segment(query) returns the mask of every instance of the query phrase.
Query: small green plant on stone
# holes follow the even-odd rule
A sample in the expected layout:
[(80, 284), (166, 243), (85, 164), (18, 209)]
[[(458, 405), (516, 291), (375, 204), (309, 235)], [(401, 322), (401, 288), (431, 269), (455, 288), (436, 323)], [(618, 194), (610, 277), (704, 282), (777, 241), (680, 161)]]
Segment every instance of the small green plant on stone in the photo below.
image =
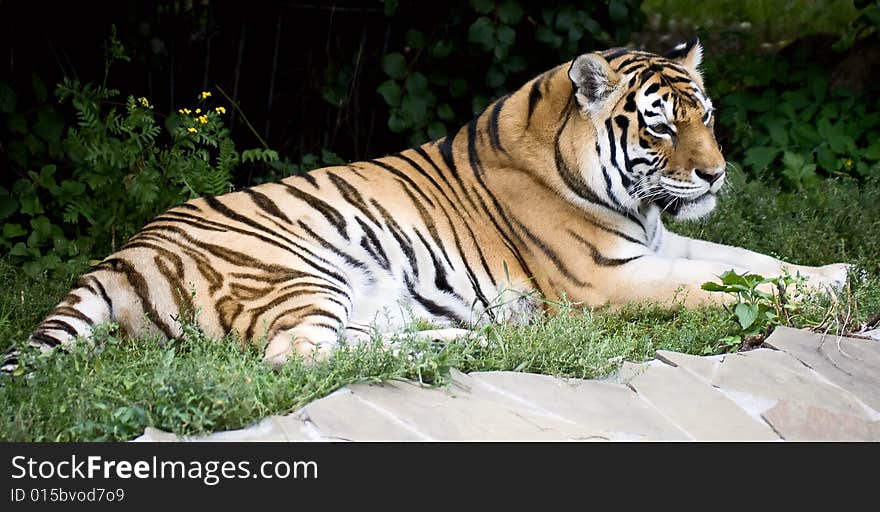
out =
[[(797, 305), (786, 300), (786, 292), (797, 279), (788, 274), (773, 278), (766, 278), (757, 274), (738, 274), (731, 270), (719, 275), (720, 284), (712, 281), (703, 283), (701, 288), (708, 291), (732, 294), (735, 298), (735, 303), (725, 306), (735, 327), (733, 334), (720, 338), (718, 347), (707, 347), (703, 352), (710, 353), (719, 349), (727, 352), (732, 352), (742, 349), (750, 349), (760, 344), (763, 340), (777, 325), (792, 325), (792, 318), (797, 312)], [(773, 286), (777, 293), (772, 293), (758, 288), (768, 284)]]

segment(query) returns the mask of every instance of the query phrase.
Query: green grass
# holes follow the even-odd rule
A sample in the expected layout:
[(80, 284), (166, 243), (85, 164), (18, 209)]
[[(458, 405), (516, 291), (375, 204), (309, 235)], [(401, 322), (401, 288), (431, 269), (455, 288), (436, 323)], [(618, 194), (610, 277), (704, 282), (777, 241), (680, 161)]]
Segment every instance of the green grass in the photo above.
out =
[[(510, 370), (589, 378), (607, 375), (623, 360), (641, 361), (652, 357), (658, 348), (695, 354), (714, 353), (725, 349), (717, 340), (732, 331), (727, 312), (717, 309), (671, 310), (651, 305), (630, 305), (615, 313), (580, 311), (571, 305), (565, 313), (526, 327), (490, 326), (480, 331), (487, 344), (476, 339), (439, 346), (413, 340), (401, 340), (399, 352), (383, 349), (377, 342), (358, 347), (341, 347), (330, 361), (309, 367), (296, 360), (276, 372), (263, 365), (259, 348), (241, 348), (236, 339), (210, 340), (193, 331), (182, 340), (163, 345), (152, 339), (123, 340), (101, 331), (94, 348), (82, 343), (72, 354), (33, 358), (26, 363), (31, 378), (6, 379), (0, 387), (0, 440), (126, 440), (140, 434), (146, 425), (187, 435), (244, 427), (264, 416), (291, 411), (342, 386), (360, 381), (408, 378), (441, 385), (451, 367), (466, 371)], [(834, 308), (826, 298), (805, 303), (799, 325), (817, 324), (824, 319), (836, 329), (842, 328), (833, 320), (850, 314), (849, 326), (880, 310), (880, 189), (879, 183), (827, 182), (824, 189), (787, 195), (762, 182), (747, 182), (736, 173), (716, 215), (707, 221), (675, 227), (679, 232), (763, 251), (806, 265), (844, 261), (855, 262), (867, 271), (864, 280), (856, 280)], [(0, 339), (20, 341), (67, 290), (74, 277), (33, 281), (12, 265), (0, 263), (0, 285), (7, 292), (0, 297)]]

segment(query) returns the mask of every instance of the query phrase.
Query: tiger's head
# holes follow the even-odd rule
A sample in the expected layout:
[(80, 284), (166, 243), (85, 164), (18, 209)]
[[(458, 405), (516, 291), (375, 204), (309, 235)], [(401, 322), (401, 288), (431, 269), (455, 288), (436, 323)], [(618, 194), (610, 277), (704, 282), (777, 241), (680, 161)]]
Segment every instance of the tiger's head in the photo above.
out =
[(588, 148), (579, 160), (588, 176), (583, 177), (592, 187), (606, 193), (612, 202), (627, 209), (653, 204), (677, 219), (695, 219), (705, 216), (714, 209), (717, 195), (724, 181), (726, 163), (713, 132), (714, 120), (712, 103), (704, 91), (702, 78), (698, 69), (702, 56), (702, 49), (697, 39), (677, 46), (664, 56), (628, 49), (615, 49), (582, 55), (573, 60), (568, 70), (575, 102), (580, 113), (580, 121), (592, 123), (596, 136), (596, 148)]

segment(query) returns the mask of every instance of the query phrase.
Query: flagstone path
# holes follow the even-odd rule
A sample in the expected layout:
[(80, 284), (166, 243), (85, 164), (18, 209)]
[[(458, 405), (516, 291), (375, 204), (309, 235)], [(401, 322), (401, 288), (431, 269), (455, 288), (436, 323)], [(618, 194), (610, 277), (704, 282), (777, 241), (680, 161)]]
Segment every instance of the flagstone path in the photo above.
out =
[(403, 441), (518, 440), (769, 441), (835, 441), (839, 440), (880, 441), (880, 340), (828, 336), (789, 328), (778, 328), (765, 342), (765, 348), (721, 356), (701, 357), (659, 350), (655, 360), (640, 364), (624, 363), (617, 373), (603, 380), (566, 379), (536, 374), (508, 372), (477, 372), (466, 374), (453, 370), (449, 386), (429, 389), (407, 381), (392, 381), (379, 384), (361, 383), (347, 386), (288, 415), (269, 417), (248, 428), (185, 439), (149, 427), (136, 441)]

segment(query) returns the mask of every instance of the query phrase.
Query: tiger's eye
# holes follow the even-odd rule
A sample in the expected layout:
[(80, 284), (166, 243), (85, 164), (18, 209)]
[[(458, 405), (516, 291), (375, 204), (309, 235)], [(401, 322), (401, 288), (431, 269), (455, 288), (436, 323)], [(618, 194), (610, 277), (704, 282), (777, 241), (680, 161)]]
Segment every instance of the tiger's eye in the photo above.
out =
[(663, 134), (673, 136), (675, 133), (669, 125), (663, 124), (659, 124), (650, 127), (651, 130), (658, 134)]

